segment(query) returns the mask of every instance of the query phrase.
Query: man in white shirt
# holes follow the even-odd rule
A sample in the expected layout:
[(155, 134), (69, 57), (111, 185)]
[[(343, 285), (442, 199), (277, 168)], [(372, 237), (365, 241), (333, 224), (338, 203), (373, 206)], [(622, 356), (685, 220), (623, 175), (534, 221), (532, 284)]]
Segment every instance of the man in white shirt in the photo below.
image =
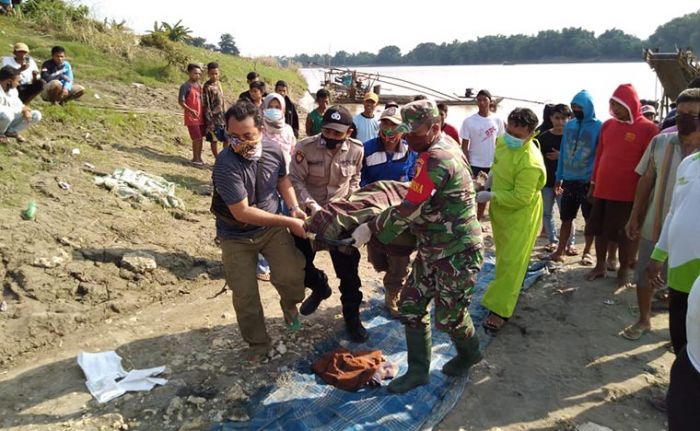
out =
[(363, 101), (364, 111), (352, 118), (357, 131), (357, 135), (356, 139), (363, 143), (378, 137), (379, 131), (379, 123), (375, 116), (375, 110), (379, 101), (378, 95), (371, 92), (365, 94)]
[(20, 142), (26, 141), (18, 133), (32, 124), (38, 123), (41, 119), (41, 113), (38, 111), (33, 111), (26, 107), (19, 98), (16, 88), (19, 84), (20, 78), (20, 71), (10, 66), (3, 66), (0, 70), (0, 142), (6, 141), (8, 137), (14, 137)]
[[(491, 94), (488, 90), (482, 89), (477, 94), (477, 102), (478, 112), (465, 119), (460, 130), (460, 136), (463, 150), (468, 160), (475, 178), (482, 172), (488, 174), (493, 163), (495, 151), (496, 138), (504, 133), (505, 127), (503, 120), (491, 112), (489, 108), (492, 98)], [(477, 216), (478, 220), (482, 220), (486, 207), (486, 203), (478, 203)]]
[(28, 104), (38, 95), (42, 92), (44, 84), (40, 77), (40, 73), (36, 63), (29, 55), (29, 49), (26, 44), (19, 42), (14, 45), (13, 56), (7, 56), (2, 58), (2, 63), (0, 67), (5, 66), (10, 66), (16, 69), (20, 70), (20, 82), (17, 88), (19, 94), (19, 98), (23, 104)]

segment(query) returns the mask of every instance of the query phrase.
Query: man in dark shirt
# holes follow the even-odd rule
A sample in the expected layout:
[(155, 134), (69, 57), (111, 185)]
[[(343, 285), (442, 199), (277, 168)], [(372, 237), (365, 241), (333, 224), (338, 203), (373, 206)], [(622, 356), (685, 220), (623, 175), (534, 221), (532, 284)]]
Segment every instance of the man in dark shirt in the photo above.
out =
[[(217, 237), (221, 244), (223, 262), (226, 281), (233, 293), (233, 304), (242, 337), (250, 345), (249, 360), (259, 360), (269, 351), (271, 340), (267, 333), (256, 279), (256, 264), (258, 254), (262, 254), (271, 265), (271, 282), (281, 297), (280, 303), (287, 326), (291, 330), (299, 330), (297, 304), (304, 300), (304, 257), (295, 247), (290, 231), (297, 236), (305, 238), (304, 222), (305, 214), (300, 210), (293, 187), (287, 175), (285, 160), (280, 147), (273, 141), (263, 141), (262, 129), (263, 121), (256, 107), (248, 101), (239, 101), (224, 114), (230, 143), (217, 157), (213, 170), (214, 193), (211, 208), (216, 218)], [(292, 218), (280, 214), (278, 192), (289, 208)]]
[(299, 119), (297, 110), (295, 105), (289, 97), (288, 94), (288, 86), (286, 82), (280, 79), (275, 85), (275, 92), (279, 94), (284, 97), (285, 101), (285, 120), (286, 124), (290, 125), (293, 131), (295, 138), (299, 138)]
[[(556, 173), (564, 126), (568, 120), (572, 115), (570, 108), (564, 104), (553, 105), (547, 110), (549, 114), (549, 118), (543, 121), (543, 124), (551, 124), (551, 128), (542, 131), (537, 138), (540, 144), (540, 149), (544, 159), (547, 177), (545, 185), (542, 190), (543, 204), (543, 222), (545, 231), (548, 237), (548, 244), (545, 248), (548, 252), (553, 252), (557, 249), (558, 243), (558, 236), (553, 217), (553, 208), (556, 201), (557, 207), (561, 207), (561, 196), (557, 196), (554, 190)], [(577, 253), (575, 249), (575, 227), (574, 227), (566, 249), (567, 255), (574, 255)]]
[[(260, 81), (260, 75), (256, 72), (249, 72), (246, 77), (248, 86), (254, 82), (256, 82)], [(253, 100), (250, 93), (250, 90), (249, 90), (242, 92), (239, 96), (239, 100), (247, 100), (253, 102)], [(267, 95), (267, 94), (263, 92), (263, 97)]]

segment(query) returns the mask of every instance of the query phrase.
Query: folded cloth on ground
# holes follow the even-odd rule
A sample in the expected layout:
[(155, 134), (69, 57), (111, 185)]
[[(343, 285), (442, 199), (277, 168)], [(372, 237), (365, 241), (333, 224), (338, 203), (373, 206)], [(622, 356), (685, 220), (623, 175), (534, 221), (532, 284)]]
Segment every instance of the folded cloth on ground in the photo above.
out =
[(312, 370), (327, 383), (347, 391), (356, 391), (369, 384), (377, 376), (392, 376), (396, 373), (395, 368), (382, 366), (386, 361), (380, 350), (352, 352), (347, 349), (341, 347), (326, 353), (312, 364)]
[(178, 208), (183, 206), (181, 201), (175, 197), (175, 184), (167, 181), (161, 177), (125, 168), (117, 169), (110, 175), (95, 177), (95, 184), (102, 186), (115, 193), (119, 196), (125, 199), (134, 199), (138, 201), (149, 199), (159, 203), (165, 207), (169, 207)]
[[(327, 203), (323, 208), (306, 221), (306, 230), (324, 238), (335, 240), (350, 238), (353, 231), (360, 225), (371, 220), (388, 208), (401, 204), (408, 191), (408, 183), (393, 181), (377, 181), (366, 186), (351, 194), (348, 198)], [(410, 255), (415, 248), (415, 237), (407, 230), (390, 244), (386, 245), (381, 243), (375, 239), (371, 240), (372, 244), (378, 246), (386, 253), (392, 255)], [(314, 241), (313, 246), (316, 251), (328, 248), (328, 244), (318, 241)]]
[(80, 352), (77, 357), (77, 361), (87, 378), (86, 385), (90, 392), (100, 403), (104, 403), (120, 396), (128, 391), (150, 391), (156, 384), (163, 385), (167, 383), (166, 379), (153, 377), (165, 371), (165, 366), (146, 369), (136, 369), (126, 372), (121, 365), (122, 358), (114, 351), (96, 353)]

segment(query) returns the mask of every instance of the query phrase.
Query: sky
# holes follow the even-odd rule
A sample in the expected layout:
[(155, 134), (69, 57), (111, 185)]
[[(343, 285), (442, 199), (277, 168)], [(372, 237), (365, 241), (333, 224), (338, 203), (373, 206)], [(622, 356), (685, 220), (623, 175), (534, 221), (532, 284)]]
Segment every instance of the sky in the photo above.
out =
[(503, 1), (433, 0), (422, 4), (418, 1), (374, 1), (336, 2), (325, 0), (209, 1), (157, 0), (77, 0), (91, 7), (96, 18), (124, 19), (132, 30), (142, 34), (152, 28), (154, 21), (176, 22), (181, 19), (194, 35), (206, 38), (211, 43), (218, 43), (221, 33), (232, 33), (243, 56), (292, 56), (296, 54), (334, 53), (340, 50), (350, 52), (367, 51), (375, 53), (384, 46), (397, 45), (404, 55), (419, 43), (465, 41), (488, 35), (535, 34), (541, 30), (581, 27), (599, 34), (608, 29), (617, 28), (643, 39), (652, 34), (656, 28), (672, 19), (698, 10), (697, 3), (687, 0), (666, 0), (661, 3), (648, 3), (636, 1), (585, 0), (572, 1), (514, 0)]

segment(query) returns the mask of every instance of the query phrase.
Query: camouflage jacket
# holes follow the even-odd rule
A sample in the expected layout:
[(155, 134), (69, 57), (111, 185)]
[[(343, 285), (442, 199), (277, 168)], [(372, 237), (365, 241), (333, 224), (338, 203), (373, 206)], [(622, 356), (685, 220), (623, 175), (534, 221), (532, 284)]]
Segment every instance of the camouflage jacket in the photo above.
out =
[(379, 241), (387, 244), (408, 228), (417, 238), (417, 249), (422, 258), (429, 262), (436, 261), (465, 251), (481, 249), (481, 229), (476, 217), (473, 184), (468, 163), (461, 149), (442, 137), (427, 150), (419, 155), (416, 165), (416, 173), (405, 199), (398, 206), (389, 208), (381, 213), (369, 226)]

